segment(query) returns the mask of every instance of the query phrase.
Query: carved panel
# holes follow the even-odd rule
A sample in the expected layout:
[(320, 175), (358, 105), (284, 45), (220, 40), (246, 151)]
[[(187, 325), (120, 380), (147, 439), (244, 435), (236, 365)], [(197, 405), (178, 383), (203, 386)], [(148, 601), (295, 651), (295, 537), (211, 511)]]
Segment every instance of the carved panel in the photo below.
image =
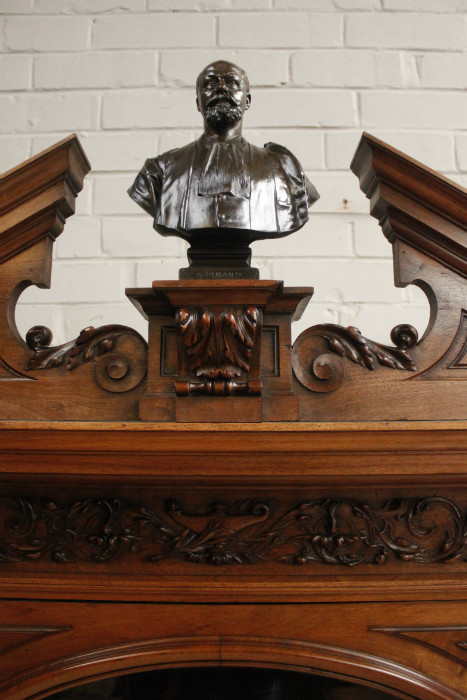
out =
[(278, 326), (263, 326), (262, 331), (262, 365), (261, 374), (264, 376), (272, 376), (276, 377), (280, 376), (280, 358), (279, 337)]
[(273, 502), (250, 500), (209, 504), (192, 512), (185, 512), (175, 500), (167, 500), (163, 509), (128, 503), (115, 498), (87, 499), (69, 505), (18, 498), (1, 498), (0, 562), (18, 562), (48, 557), (57, 562), (89, 561), (104, 562), (126, 555), (136, 555), (148, 562), (176, 559), (208, 564), (251, 564), (271, 561), (293, 564), (319, 563), (333, 565), (384, 564), (391, 558), (414, 563), (431, 563), (444, 562), (465, 556), (467, 552), (466, 516), (453, 501), (438, 496), (414, 499), (397, 499), (378, 505), (347, 499), (320, 499), (304, 501), (290, 508), (279, 509)]
[(51, 626), (38, 626), (16, 625), (0, 625), (0, 655), (29, 643), (42, 639), (45, 637), (70, 630), (70, 626), (61, 627)]
[(164, 327), (161, 328), (161, 357), (160, 361), (161, 371), (161, 376), (168, 377), (172, 377), (176, 378), (178, 373), (176, 329), (175, 326), (171, 327)]
[(460, 664), (467, 669), (467, 625), (457, 625), (455, 626), (418, 626), (396, 627), (370, 627), (372, 631), (385, 633), (424, 647), (440, 654), (457, 664)]

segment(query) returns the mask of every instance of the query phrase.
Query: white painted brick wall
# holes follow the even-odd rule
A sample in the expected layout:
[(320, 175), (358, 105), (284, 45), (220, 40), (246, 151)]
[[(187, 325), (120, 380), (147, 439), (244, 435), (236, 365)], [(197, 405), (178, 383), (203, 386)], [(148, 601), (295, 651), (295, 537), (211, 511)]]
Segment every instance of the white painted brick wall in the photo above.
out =
[(280, 240), (259, 242), (253, 245), (254, 262), (264, 278), (284, 279), (286, 285), (314, 285), (315, 297), (295, 333), (314, 323), (327, 322), (358, 325), (366, 336), (388, 342), (390, 329), (401, 321), (415, 324), (422, 333), (428, 318), (428, 301), (417, 287), (394, 288), (390, 247), (368, 210), (368, 204), (348, 166), (364, 129), (466, 186), (467, 182), (467, 0), (0, 0), (0, 171), (4, 171), (76, 130), (94, 167), (77, 202), (77, 211), (55, 245), (52, 290), (27, 289), (18, 304), (17, 321), (22, 332), (40, 322), (52, 328), (57, 343), (76, 336), (83, 326), (125, 323), (144, 333), (146, 323), (124, 296), (124, 286), (149, 285), (153, 279), (173, 278), (186, 263), (185, 242), (157, 235), (150, 220), (125, 194), (145, 158), (189, 142), (201, 132), (202, 121), (195, 107), (194, 83), (200, 70), (210, 61), (224, 57), (246, 68), (253, 93), (252, 107), (245, 117), (245, 136), (258, 146), (271, 140), (291, 148), (322, 195), (303, 230)]
[(96, 88), (110, 88), (144, 86), (151, 86), (156, 83), (158, 72), (157, 68), (158, 54), (152, 51), (118, 51), (100, 52), (95, 51), (87, 53), (71, 53), (60, 57), (60, 61), (55, 54), (36, 56), (34, 70), (34, 86), (38, 89), (47, 89), (51, 90), (73, 88), (91, 89)]
[(450, 14), (428, 13), (414, 13), (406, 14), (394, 13), (368, 12), (349, 15), (347, 19), (345, 36), (346, 44), (350, 47), (421, 49), (440, 50), (461, 50), (465, 48), (466, 18)]
[(243, 13), (233, 14), (224, 14), (219, 17), (219, 45), (230, 48), (234, 47), (263, 48), (267, 47), (278, 48), (313, 47), (333, 47), (342, 46), (343, 36), (343, 19), (339, 14), (323, 13), (317, 14), (309, 13), (273, 12), (259, 16)]
[(93, 30), (93, 47), (100, 49), (105, 49), (173, 47), (177, 48), (214, 46), (214, 34), (215, 18), (205, 14), (166, 14), (162, 16), (157, 13), (142, 13), (133, 15), (119, 15), (100, 17), (95, 20)]
[(11, 51), (48, 51), (52, 49), (56, 51), (74, 51), (87, 49), (89, 43), (91, 24), (90, 18), (84, 17), (60, 17), (26, 16), (15, 17), (13, 16), (6, 19), (4, 27), (4, 32), (6, 48)]

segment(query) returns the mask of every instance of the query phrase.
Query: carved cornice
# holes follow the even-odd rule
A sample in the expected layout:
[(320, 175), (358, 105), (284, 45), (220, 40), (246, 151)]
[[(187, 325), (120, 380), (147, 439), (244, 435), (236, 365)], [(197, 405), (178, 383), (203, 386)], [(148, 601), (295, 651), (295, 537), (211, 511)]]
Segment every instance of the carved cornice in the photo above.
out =
[(74, 213), (74, 200), (82, 188), (84, 176), (90, 171), (90, 165), (76, 135), (73, 134), (46, 150), (0, 176), (0, 263), (18, 253), (42, 238), (49, 235), (55, 238), (61, 233), (66, 218)]
[(279, 294), (283, 288), (283, 282), (268, 280), (209, 280), (209, 285), (197, 280), (169, 281), (153, 281), (153, 294), (160, 295), (168, 299), (174, 309), (183, 307), (188, 303), (194, 306), (200, 306), (227, 305), (232, 303), (234, 298), (235, 303), (265, 307), (269, 301)]
[(3, 497), (1, 502), (0, 562), (23, 562), (48, 556), (55, 562), (107, 562), (124, 556), (137, 555), (144, 561), (153, 563), (179, 559), (198, 564), (224, 565), (269, 562), (302, 565), (314, 563), (351, 566), (366, 564), (383, 565), (391, 559), (418, 564), (433, 564), (461, 558), (467, 553), (466, 514), (451, 500), (439, 497), (399, 498), (380, 504), (372, 504), (350, 499), (319, 499), (304, 501), (288, 508), (264, 501), (244, 500), (229, 504), (219, 503), (208, 504), (192, 512), (185, 512), (176, 500), (167, 500), (163, 508), (130, 503), (114, 498), (90, 498), (67, 505), (56, 502)]
[(363, 133), (350, 168), (359, 178), (361, 189), (371, 201), (371, 212), (379, 221), (385, 234), (391, 242), (397, 238), (406, 242), (462, 276), (467, 276), (467, 252), (465, 235), (467, 231), (467, 190), (450, 180), (367, 133)]

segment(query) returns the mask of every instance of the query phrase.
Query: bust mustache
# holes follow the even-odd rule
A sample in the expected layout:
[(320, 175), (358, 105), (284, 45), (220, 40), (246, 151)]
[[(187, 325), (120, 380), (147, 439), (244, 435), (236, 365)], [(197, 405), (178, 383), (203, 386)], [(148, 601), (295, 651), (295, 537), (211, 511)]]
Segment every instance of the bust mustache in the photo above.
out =
[(203, 119), (214, 129), (225, 129), (241, 121), (243, 114), (242, 109), (228, 93), (222, 93), (213, 97), (206, 106), (203, 112)]

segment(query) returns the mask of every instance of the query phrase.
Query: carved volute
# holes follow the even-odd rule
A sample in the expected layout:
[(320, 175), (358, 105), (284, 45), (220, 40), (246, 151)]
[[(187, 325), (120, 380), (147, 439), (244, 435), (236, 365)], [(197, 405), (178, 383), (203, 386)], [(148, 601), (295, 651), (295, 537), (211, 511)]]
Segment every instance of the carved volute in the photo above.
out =
[[(359, 329), (322, 324), (304, 331), (295, 343), (293, 359), (295, 375), (300, 384), (313, 392), (327, 395), (325, 408), (300, 390), (303, 419), (330, 417), (346, 421), (351, 413), (353, 420), (375, 418), (383, 419), (444, 418), (457, 419), (465, 417), (465, 399), (467, 323), (467, 250), (466, 243), (467, 221), (467, 190), (368, 134), (363, 134), (351, 165), (352, 170), (359, 178), (361, 188), (370, 200), (371, 214), (377, 218), (385, 235), (393, 245), (395, 286), (417, 285), (426, 293), (430, 306), (430, 322), (421, 339), (415, 329), (402, 323), (392, 330), (391, 337), (395, 347), (383, 346), (364, 337)], [(378, 400), (382, 391), (385, 397), (384, 405)]]

